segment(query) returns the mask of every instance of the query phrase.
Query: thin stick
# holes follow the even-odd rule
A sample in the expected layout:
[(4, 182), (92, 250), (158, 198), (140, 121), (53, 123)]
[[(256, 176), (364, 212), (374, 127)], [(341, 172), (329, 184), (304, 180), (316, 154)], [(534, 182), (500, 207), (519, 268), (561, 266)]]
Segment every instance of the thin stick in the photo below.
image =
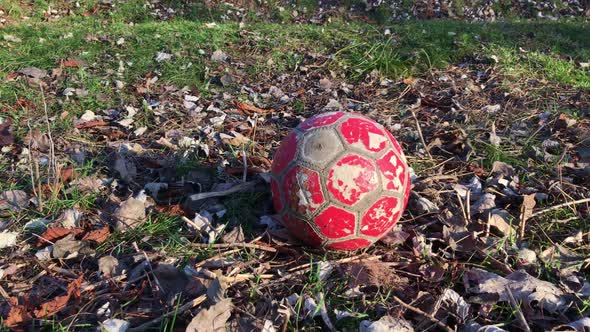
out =
[(246, 183), (247, 178), (248, 164), (247, 158), (246, 154), (245, 149), (242, 149), (242, 156), (244, 167), (242, 182)]
[(531, 330), (523, 314), (519, 304), (517, 302), (509, 286), (504, 287), (507, 291), (510, 302), (513, 309), (516, 313), (517, 318), (520, 323), (521, 327), (527, 332), (531, 332)]
[[(152, 275), (157, 286), (157, 290), (163, 292), (164, 290), (161, 285), (157, 277), (154, 272), (152, 265), (148, 256), (146, 252), (142, 250), (140, 250), (136, 242), (133, 242), (133, 245), (137, 253), (143, 253), (143, 254), (145, 258), (151, 274)], [(149, 283), (149, 279), (148, 277), (148, 281)]]
[(218, 197), (230, 195), (239, 192), (248, 190), (255, 186), (259, 181), (251, 181), (247, 182), (241, 183), (229, 189), (220, 191), (194, 194), (189, 196), (190, 199), (195, 201), (213, 197)]
[(49, 121), (47, 104), (45, 98), (44, 91), (42, 85), (40, 85), (41, 94), (43, 106), (44, 106), (45, 120), (47, 128), (47, 133), (50, 145), (49, 150), (50, 155), (49, 158), (49, 168), (52, 172), (48, 173), (48, 183), (50, 183), (49, 178), (52, 173), (53, 173), (54, 186), (58, 180), (57, 167), (57, 162), (55, 158), (55, 145), (52, 136), (51, 131), (51, 127)]
[(413, 117), (416, 123), (417, 130), (419, 134), (421, 141), (425, 149), (431, 160), (433, 160), (434, 159), (431, 154), (427, 145), (426, 144), (422, 131), (420, 125), (419, 120), (418, 120), (414, 111), (411, 111)]
[(257, 249), (266, 251), (270, 252), (274, 252), (278, 251), (274, 248), (268, 246), (264, 246), (250, 243), (227, 243), (217, 244), (193, 243), (189, 246), (200, 248), (215, 248), (213, 249), (222, 248), (246, 248)]
[(36, 183), (33, 168), (33, 160), (31, 144), (33, 135), (30, 120), (27, 120), (27, 124), (29, 131), (29, 136), (30, 138), (28, 142), (29, 160), (30, 175), (31, 179), (31, 184), (33, 192), (36, 198), (37, 196), (39, 210), (41, 210), (42, 209), (41, 198), (38, 193), (35, 184)]
[(394, 295), (393, 298), (394, 300), (407, 309), (427, 318), (437, 325), (442, 329), (448, 332), (454, 332), (454, 330), (449, 327), (431, 314), (429, 314), (411, 305), (406, 303)]
[(175, 315), (179, 315), (192, 308), (197, 306), (206, 300), (206, 295), (201, 295), (201, 296), (183, 305), (176, 310), (171, 311), (147, 322), (136, 327), (128, 329), (129, 332), (138, 331), (144, 331), (148, 328), (159, 323), (159, 322), (168, 317)]
[[(354, 256), (340, 259), (339, 260), (329, 261), (329, 263), (336, 264), (348, 263), (353, 261), (357, 259), (360, 259), (366, 256), (365, 254), (362, 254)], [(306, 263), (287, 270), (289, 272), (293, 272), (297, 270), (304, 269), (306, 269), (310, 267), (316, 263)], [(381, 256), (368, 256), (370, 257), (366, 257), (363, 261), (370, 261), (377, 260), (381, 258)]]
[(321, 291), (318, 296), (319, 298), (320, 314), (323, 321), (329, 331), (334, 332), (336, 331), (336, 329), (332, 323), (328, 314), (325, 302), (324, 294)]
[(545, 213), (559, 209), (563, 207), (565, 207), (586, 203), (590, 203), (590, 198), (586, 198), (578, 200), (564, 203), (553, 206), (536, 212), (531, 215), (530, 218), (541, 215)]

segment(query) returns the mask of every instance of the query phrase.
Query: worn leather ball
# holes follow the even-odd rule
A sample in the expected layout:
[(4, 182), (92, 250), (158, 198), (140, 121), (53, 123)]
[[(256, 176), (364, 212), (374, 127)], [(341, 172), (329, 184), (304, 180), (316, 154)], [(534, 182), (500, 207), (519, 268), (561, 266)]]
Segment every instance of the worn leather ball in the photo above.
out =
[(329, 112), (314, 116), (301, 123), (283, 139), (273, 158), (271, 186), (274, 206), (283, 224), (296, 237), (310, 246), (338, 250), (353, 250), (366, 247), (377, 241), (389, 232), (400, 218), (408, 202), (410, 187), (410, 180), (407, 163), (400, 145), (389, 131), (377, 122), (360, 114), (343, 112)]

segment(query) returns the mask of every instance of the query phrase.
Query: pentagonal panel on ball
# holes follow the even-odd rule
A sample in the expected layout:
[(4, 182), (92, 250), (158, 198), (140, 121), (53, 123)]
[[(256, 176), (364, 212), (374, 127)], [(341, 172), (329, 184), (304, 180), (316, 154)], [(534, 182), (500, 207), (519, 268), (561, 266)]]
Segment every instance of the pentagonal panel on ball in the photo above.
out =
[(326, 113), (318, 114), (308, 119), (301, 123), (298, 127), (301, 130), (305, 130), (322, 127), (330, 125), (334, 123), (346, 113), (340, 112), (328, 112)]
[(336, 242), (331, 243), (327, 245), (326, 246), (327, 249), (336, 250), (354, 250), (366, 247), (372, 244), (371, 243), (371, 242), (365, 239), (359, 238), (357, 239), (353, 239)]
[(388, 138), (375, 122), (365, 119), (354, 117), (348, 119), (341, 124), (340, 125), (340, 132), (347, 143), (355, 147), (372, 152), (381, 152), (387, 145)]
[(274, 176), (279, 177), (289, 164), (295, 157), (297, 150), (298, 136), (298, 132), (292, 131), (287, 137), (283, 139), (279, 147), (276, 151), (273, 158), (271, 171)]
[(377, 164), (383, 176), (382, 179), (383, 189), (391, 191), (401, 191), (407, 177), (406, 172), (406, 168), (405, 164), (398, 156), (393, 150), (389, 150), (384, 156), (377, 160)]
[(324, 240), (308, 222), (292, 215), (293, 214), (288, 213), (284, 213), (281, 217), (281, 222), (289, 231), (292, 234), (303, 242), (307, 244), (315, 247), (319, 247), (323, 244)]
[(302, 166), (298, 165), (287, 171), (283, 180), (282, 185), (283, 192), (285, 199), (285, 204), (292, 210), (304, 216), (310, 215), (320, 207), (325, 202), (321, 188), (319, 173)]
[(317, 167), (323, 167), (331, 161), (335, 157), (344, 150), (341, 142), (334, 130), (330, 129), (321, 129), (317, 130), (314, 130), (307, 132), (303, 135), (303, 142), (300, 151), (301, 158), (305, 161)]
[(329, 206), (315, 218), (315, 223), (324, 236), (330, 239), (335, 239), (351, 235), (355, 233), (356, 225), (356, 218), (354, 214), (333, 206)]
[(375, 166), (371, 160), (355, 154), (350, 154), (345, 156), (336, 162), (329, 171), (328, 175), (327, 188), (328, 192), (337, 200), (347, 205), (353, 205), (377, 188), (379, 181)]
[(364, 235), (375, 237), (379, 237), (389, 230), (397, 221), (401, 212), (401, 206), (398, 198), (394, 197), (383, 197), (378, 200), (366, 211), (361, 220), (361, 227), (360, 231)]

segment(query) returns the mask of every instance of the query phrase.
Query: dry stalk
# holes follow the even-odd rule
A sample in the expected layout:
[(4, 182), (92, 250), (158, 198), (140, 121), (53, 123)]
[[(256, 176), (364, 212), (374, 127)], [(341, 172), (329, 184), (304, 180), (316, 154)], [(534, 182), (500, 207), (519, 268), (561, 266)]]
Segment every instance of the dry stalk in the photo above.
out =
[(556, 205), (536, 212), (530, 215), (530, 218), (534, 217), (565, 207), (582, 204), (585, 203), (590, 203), (590, 198), (583, 198), (585, 199), (581, 199), (574, 201), (568, 202)]
[(431, 314), (429, 314), (411, 305), (406, 303), (394, 295), (392, 298), (402, 306), (430, 320), (442, 329), (448, 332), (454, 332), (454, 330), (449, 327)]
[(520, 306), (517, 302), (509, 286), (504, 287), (507, 291), (509, 299), (509, 301), (513, 309), (516, 313), (517, 318), (521, 326), (525, 332), (531, 332), (531, 330), (520, 308)]
[(188, 310), (192, 308), (197, 306), (202, 303), (207, 299), (206, 295), (201, 295), (201, 296), (183, 305), (176, 310), (171, 311), (164, 314), (158, 317), (136, 327), (127, 330), (131, 332), (136, 331), (144, 331), (148, 329), (148, 328), (157, 324), (166, 318), (175, 315), (181, 315)]
[(416, 123), (417, 130), (419, 134), (420, 138), (426, 152), (431, 160), (434, 160), (425, 141), (421, 128), (418, 118), (416, 116), (415, 112), (412, 110), (411, 112), (414, 119)]
[[(58, 174), (57, 163), (55, 156), (55, 145), (52, 137), (51, 130), (48, 113), (48, 107), (45, 98), (44, 91), (42, 86), (40, 86), (42, 101), (44, 109), (45, 120), (47, 129), (47, 133), (50, 145), (49, 148), (49, 159), (47, 181), (48, 184), (53, 182), (52, 188), (57, 188), (57, 183), (59, 180)], [(54, 191), (52, 195), (57, 195)]]

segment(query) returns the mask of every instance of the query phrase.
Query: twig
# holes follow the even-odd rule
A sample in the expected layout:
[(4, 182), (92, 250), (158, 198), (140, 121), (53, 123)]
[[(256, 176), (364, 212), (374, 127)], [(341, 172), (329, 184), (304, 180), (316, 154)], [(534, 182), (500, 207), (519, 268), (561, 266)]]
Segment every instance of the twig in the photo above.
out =
[(516, 313), (517, 318), (520, 323), (521, 327), (527, 332), (531, 332), (531, 330), (523, 314), (519, 304), (517, 302), (509, 286), (504, 287), (507, 291), (509, 299), (509, 301), (513, 309)]
[(420, 125), (419, 120), (418, 120), (414, 111), (411, 111), (413, 117), (416, 123), (417, 130), (419, 134), (421, 141), (425, 149), (431, 160), (433, 160), (434, 159), (431, 154), (427, 145), (426, 144), (422, 131)]
[[(155, 274), (149, 258), (146, 252), (142, 250), (140, 250), (136, 242), (133, 242), (133, 246), (138, 253), (143, 253), (143, 254), (145, 258), (151, 274), (158, 288), (157, 290), (160, 291), (164, 291), (156, 275)], [(149, 277), (148, 280), (149, 282)]]
[(219, 191), (194, 194), (189, 196), (189, 199), (196, 201), (213, 197), (218, 197), (230, 195), (239, 192), (246, 191), (250, 189), (256, 185), (260, 181), (256, 180), (255, 181), (251, 181), (238, 184), (231, 188), (226, 190)]
[(242, 149), (242, 157), (244, 166), (242, 182), (246, 183), (247, 178), (248, 166), (248, 162), (246, 154), (245, 149)]
[(37, 198), (39, 210), (42, 210), (42, 200), (37, 191), (35, 184), (36, 183), (33, 168), (33, 160), (31, 144), (33, 135), (30, 120), (27, 120), (27, 124), (29, 131), (28, 149), (29, 157), (29, 163), (31, 182), (32, 189), (33, 193)]
[(157, 324), (164, 319), (171, 316), (175, 315), (179, 315), (192, 308), (197, 306), (202, 303), (207, 299), (206, 295), (201, 295), (201, 296), (191, 301), (172, 311), (166, 313), (158, 317), (136, 327), (131, 328), (128, 330), (129, 332), (138, 331), (144, 331), (150, 327)]
[(55, 145), (52, 137), (51, 130), (48, 113), (48, 107), (45, 98), (44, 91), (42, 85), (40, 86), (42, 101), (44, 108), (45, 120), (47, 128), (47, 133), (50, 145), (49, 146), (49, 170), (52, 170), (48, 174), (48, 183), (51, 183), (50, 180), (51, 173), (53, 173), (53, 177), (54, 187), (57, 183), (58, 179), (57, 162), (55, 158)]
[(267, 246), (259, 245), (251, 243), (225, 243), (219, 244), (191, 243), (190, 246), (200, 248), (215, 248), (213, 249), (222, 248), (246, 248), (257, 249), (266, 251), (270, 252), (274, 252), (278, 251), (274, 248)]
[(397, 297), (398, 296), (393, 295), (393, 299), (405, 308), (414, 312), (429, 319), (430, 320), (442, 329), (448, 332), (454, 332), (454, 330), (449, 327), (431, 314), (429, 314), (411, 305), (406, 303)]
[[(334, 264), (339, 264), (348, 263), (353, 261), (357, 259), (361, 260), (360, 259), (365, 257), (365, 254), (362, 254), (354, 256), (340, 259), (339, 260), (329, 261), (329, 263)], [(287, 270), (288, 272), (292, 272), (303, 269), (307, 269), (316, 263), (307, 263)], [(365, 261), (371, 261), (380, 259), (383, 256), (369, 256), (362, 260)]]
[(319, 303), (320, 309), (319, 311), (322, 319), (329, 331), (333, 332), (337, 331), (332, 323), (328, 314), (325, 302), (324, 294), (321, 291), (318, 296), (319, 298)]
[(590, 203), (590, 198), (586, 198), (578, 200), (564, 203), (553, 206), (536, 212), (531, 215), (530, 214), (530, 218), (538, 216), (548, 212), (556, 210), (561, 208), (564, 207), (581, 204), (586, 203)]

